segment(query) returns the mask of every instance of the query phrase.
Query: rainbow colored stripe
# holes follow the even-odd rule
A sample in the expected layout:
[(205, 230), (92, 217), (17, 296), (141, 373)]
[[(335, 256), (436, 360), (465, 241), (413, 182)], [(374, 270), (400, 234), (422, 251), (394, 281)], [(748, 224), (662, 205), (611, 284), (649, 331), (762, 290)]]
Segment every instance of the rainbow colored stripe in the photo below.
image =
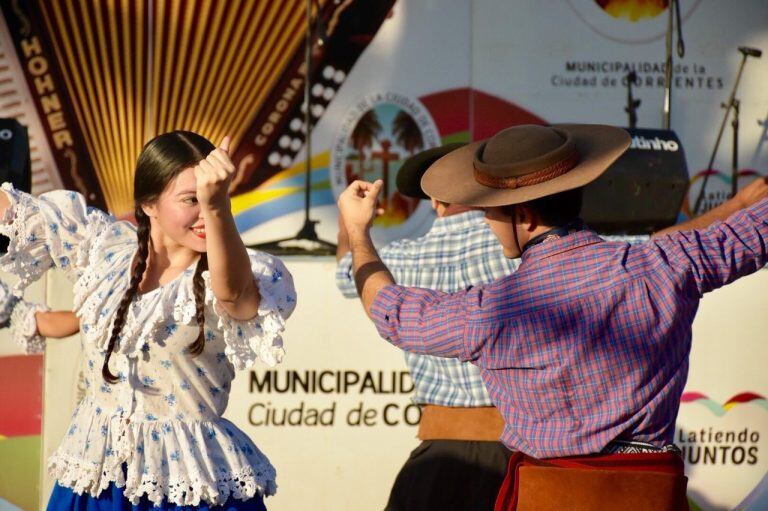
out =
[(719, 417), (723, 416), (730, 410), (737, 405), (751, 403), (759, 406), (768, 411), (768, 399), (758, 394), (751, 392), (744, 392), (735, 395), (722, 404), (722, 405), (702, 393), (693, 391), (695, 392), (684, 392), (681, 398), (681, 403), (697, 403), (705, 406), (715, 415)]
[[(732, 180), (731, 171), (722, 171), (715, 169), (707, 169), (696, 172), (689, 181), (689, 191), (694, 184), (708, 176), (715, 178), (730, 188)], [(682, 204), (683, 221), (692, 217), (691, 205), (687, 193)], [(752, 177), (762, 175), (755, 169), (742, 169), (737, 172), (737, 179)]]
[[(304, 201), (305, 166), (304, 161), (280, 172), (263, 183), (254, 190), (232, 198), (232, 208), (238, 230), (242, 233), (269, 220), (303, 209)], [(313, 207), (335, 204), (335, 200), (330, 185), (329, 172), (330, 154), (328, 150), (314, 156), (311, 162), (312, 170), (310, 178), (311, 188), (311, 203)]]

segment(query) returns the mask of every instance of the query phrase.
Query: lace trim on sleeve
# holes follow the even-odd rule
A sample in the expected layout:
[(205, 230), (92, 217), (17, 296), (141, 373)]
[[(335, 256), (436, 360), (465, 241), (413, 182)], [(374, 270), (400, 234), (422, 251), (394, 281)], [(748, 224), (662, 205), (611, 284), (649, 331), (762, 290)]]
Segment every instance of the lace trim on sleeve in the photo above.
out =
[(210, 289), (210, 272), (204, 272), (207, 288), (206, 299), (213, 308), (218, 317), (218, 329), (222, 332), (226, 346), (225, 353), (237, 370), (244, 369), (253, 366), (257, 359), (270, 366), (275, 366), (281, 362), (285, 353), (281, 334), (285, 327), (285, 321), (293, 311), (296, 303), (296, 296), (291, 275), (280, 260), (264, 253), (249, 250), (251, 269), (258, 286), (261, 297), (257, 315), (253, 319), (243, 321), (232, 318), (221, 305)]
[(19, 298), (12, 294), (11, 291), (4, 282), (0, 281), (0, 328), (8, 326), (10, 320), (10, 316)]
[(22, 296), (22, 290), (41, 277), (53, 264), (42, 240), (45, 235), (41, 232), (44, 228), (39, 214), (39, 208), (31, 196), (19, 192), (7, 183), (3, 183), (2, 190), (8, 196), (10, 203), (0, 223), (0, 234), (7, 236), (10, 240), (6, 254), (0, 257), (0, 270), (19, 276), (19, 282), (11, 289), (16, 296)]
[(10, 238), (8, 252), (0, 258), (0, 269), (18, 276), (20, 280), (14, 288), (14, 294), (20, 296), (23, 289), (39, 278), (50, 268), (55, 266), (63, 270), (71, 281), (76, 281), (90, 264), (90, 253), (93, 240), (115, 222), (114, 218), (96, 209), (88, 207), (83, 196), (73, 191), (59, 190), (46, 193), (36, 197), (15, 189), (8, 183), (3, 183), (1, 189), (11, 201), (0, 224), (0, 233)]
[(42, 304), (30, 303), (23, 300), (19, 300), (11, 314), (10, 324), (11, 336), (13, 340), (23, 348), (27, 354), (40, 353), (44, 352), (46, 343), (45, 338), (38, 333), (35, 314), (38, 312), (49, 311), (50, 309)]

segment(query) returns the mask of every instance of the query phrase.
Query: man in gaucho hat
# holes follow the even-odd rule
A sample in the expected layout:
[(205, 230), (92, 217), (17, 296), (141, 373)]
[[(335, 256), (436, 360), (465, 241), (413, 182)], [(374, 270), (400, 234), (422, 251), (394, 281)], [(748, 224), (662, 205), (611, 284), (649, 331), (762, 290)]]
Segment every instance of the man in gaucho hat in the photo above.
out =
[(702, 295), (766, 265), (768, 238), (768, 198), (706, 229), (674, 232), (637, 245), (605, 241), (579, 222), (580, 188), (601, 175), (629, 146), (630, 136), (619, 128), (595, 125), (558, 125), (550, 127), (517, 126), (449, 153), (429, 168), (420, 183), (427, 195), (444, 202), (482, 208), (507, 257), (522, 257), (518, 272), (485, 286), (452, 293), (396, 285), (373, 247), (368, 233), (381, 183), (354, 182), (339, 198), (339, 206), (352, 250), (355, 279), (364, 306), (382, 336), (405, 351), (469, 360), (479, 366), (490, 396), (506, 421), (501, 440), (514, 452), (495, 508), (499, 509), (686, 509), (684, 463), (672, 444), (675, 420), (687, 374), (692, 322)]
[[(414, 387), (413, 400), (421, 410), (417, 436), (421, 442), (411, 453), (393, 482), (385, 511), (456, 511), (492, 509), (507, 468), (511, 451), (499, 440), (505, 424), (503, 418), (490, 400), (478, 368), (471, 363), (455, 359), (403, 352)], [(518, 262), (505, 257), (493, 233), (485, 223), (483, 210), (476, 208), (430, 200), (436, 218), (427, 232), (419, 238), (398, 240), (378, 249), (379, 255), (398, 284), (454, 292), (472, 286), (483, 285), (510, 274), (516, 269)], [(398, 169), (396, 183), (400, 195), (416, 199), (431, 200), (421, 189), (421, 177), (436, 160), (466, 144), (453, 143), (419, 152), (407, 158)], [(357, 299), (349, 241), (344, 224), (340, 220), (338, 237), (336, 285), (346, 298)]]

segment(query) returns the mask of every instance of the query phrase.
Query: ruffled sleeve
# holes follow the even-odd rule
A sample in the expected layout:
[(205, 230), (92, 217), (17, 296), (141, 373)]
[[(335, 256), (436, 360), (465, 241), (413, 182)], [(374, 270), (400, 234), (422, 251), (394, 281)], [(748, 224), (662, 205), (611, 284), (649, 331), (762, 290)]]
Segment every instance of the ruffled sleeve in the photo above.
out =
[(285, 321), (292, 313), (296, 304), (296, 295), (292, 277), (281, 260), (263, 252), (248, 250), (252, 273), (258, 286), (261, 297), (258, 313), (253, 319), (243, 321), (232, 318), (223, 308), (211, 291), (209, 271), (204, 273), (207, 289), (206, 298), (218, 317), (217, 327), (223, 336), (226, 346), (225, 353), (236, 369), (240, 370), (253, 366), (257, 359), (270, 366), (274, 366), (281, 362), (284, 352), (281, 334), (284, 329)]
[(37, 330), (36, 313), (51, 311), (46, 305), (27, 302), (20, 299), (16, 304), (11, 314), (10, 321), (10, 330), (12, 339), (24, 349), (25, 353), (32, 354), (41, 353), (45, 351), (45, 338), (40, 335)]
[(21, 290), (42, 276), (49, 268), (57, 267), (63, 270), (71, 281), (76, 281), (89, 263), (89, 253), (91, 242), (97, 235), (114, 222), (114, 218), (98, 210), (88, 207), (83, 196), (76, 192), (60, 190), (43, 194), (36, 198), (13, 188), (10, 184), (4, 183), (1, 188), (11, 202), (0, 222), (0, 233), (10, 238), (8, 252), (0, 260), (0, 269), (19, 276), (20, 281), (14, 288), (14, 293), (19, 295)]
[(7, 285), (2, 281), (0, 281), (0, 328), (6, 327), (10, 321), (11, 314), (19, 298), (13, 295)]

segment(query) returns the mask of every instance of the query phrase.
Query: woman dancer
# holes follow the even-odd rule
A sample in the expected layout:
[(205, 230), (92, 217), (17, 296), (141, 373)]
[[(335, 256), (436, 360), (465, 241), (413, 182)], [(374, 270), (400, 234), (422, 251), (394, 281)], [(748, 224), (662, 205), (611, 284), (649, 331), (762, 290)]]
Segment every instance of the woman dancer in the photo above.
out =
[(246, 368), (258, 360), (274, 366), (283, 356), (281, 332), (296, 303), (291, 275), (277, 258), (245, 248), (236, 230), (227, 192), (235, 168), (228, 155), (228, 137), (217, 148), (198, 134), (178, 131), (157, 136), (144, 147), (138, 159), (134, 181), (136, 228), (86, 206), (82, 195), (61, 190), (33, 198), (4, 183), (0, 197), (0, 232), (12, 238), (7, 255), (0, 259), (0, 269), (20, 276), (17, 292), (54, 265), (64, 271), (74, 283), (74, 311), (80, 319), (86, 368), (86, 397), (78, 406), (62, 444), (49, 460), (49, 471), (58, 479), (47, 510), (142, 510), (150, 508), (220, 510), (265, 509), (261, 497), (275, 493), (275, 469), (247, 436), (223, 417), (235, 369)]

